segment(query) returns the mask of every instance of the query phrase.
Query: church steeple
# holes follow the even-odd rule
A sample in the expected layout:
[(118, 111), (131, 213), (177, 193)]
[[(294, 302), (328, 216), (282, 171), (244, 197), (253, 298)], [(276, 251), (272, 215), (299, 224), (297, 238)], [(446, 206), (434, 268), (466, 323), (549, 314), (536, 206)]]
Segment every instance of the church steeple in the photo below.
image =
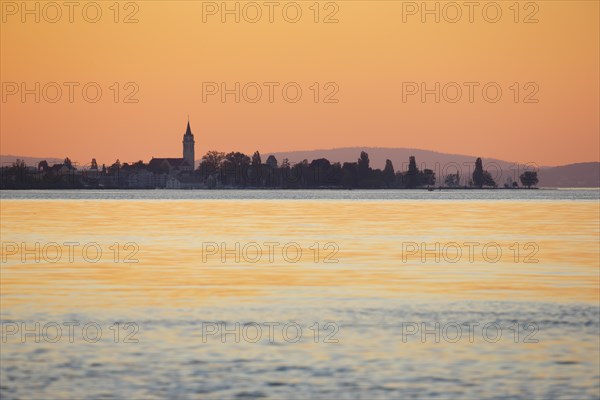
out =
[(186, 131), (183, 137), (183, 159), (191, 166), (193, 171), (195, 168), (195, 148), (194, 150), (195, 144), (194, 136), (192, 133), (189, 120), (189, 115), (188, 120), (187, 127)]
[(193, 135), (191, 131), (189, 119), (189, 115), (188, 117), (188, 120), (187, 127), (185, 135), (190, 135), (194, 136)]

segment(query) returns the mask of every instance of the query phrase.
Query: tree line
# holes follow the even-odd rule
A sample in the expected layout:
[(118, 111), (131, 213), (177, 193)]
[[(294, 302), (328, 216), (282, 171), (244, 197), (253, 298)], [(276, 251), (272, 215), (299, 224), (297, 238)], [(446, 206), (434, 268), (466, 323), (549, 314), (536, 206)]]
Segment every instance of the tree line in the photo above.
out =
[[(291, 165), (287, 159), (283, 159), (281, 166), (272, 154), (263, 164), (260, 153), (256, 151), (251, 157), (239, 152), (226, 153), (210, 150), (202, 159), (198, 169), (201, 179), (209, 188), (224, 187), (257, 187), (298, 189), (306, 188), (406, 189), (431, 188), (436, 186), (436, 173), (430, 169), (419, 169), (415, 157), (410, 156), (407, 171), (396, 171), (391, 160), (387, 159), (383, 170), (371, 168), (368, 152), (362, 151), (356, 162), (331, 162), (325, 158), (314, 159), (309, 164), (307, 160)], [(438, 184), (438, 187), (494, 188), (498, 186), (489, 172), (484, 170), (481, 158), (477, 158), (472, 176), (466, 184), (460, 185), (461, 178), (458, 172), (444, 177), (444, 184)], [(529, 188), (538, 184), (537, 172), (527, 171), (520, 178), (523, 185)], [(512, 187), (519, 186), (513, 183)]]
[[(238, 152), (227, 153), (209, 150), (203, 157), (196, 171), (181, 171), (177, 169), (154, 171), (141, 161), (134, 163), (121, 163), (117, 160), (113, 165), (99, 167), (94, 158), (88, 168), (78, 169), (67, 157), (63, 163), (50, 166), (44, 160), (36, 167), (29, 167), (21, 160), (0, 169), (0, 189), (54, 188), (58, 189), (81, 188), (152, 188), (170, 187), (164, 182), (183, 182), (187, 188), (259, 188), (304, 189), (326, 188), (335, 189), (388, 189), (447, 188), (494, 188), (498, 186), (489, 172), (485, 170), (481, 158), (477, 158), (473, 172), (466, 180), (458, 172), (444, 176), (440, 183), (432, 169), (419, 169), (415, 157), (410, 156), (407, 171), (396, 171), (391, 160), (387, 159), (383, 169), (371, 168), (368, 152), (362, 151), (356, 162), (331, 162), (324, 158), (292, 164), (285, 158), (281, 163), (271, 154), (264, 163), (258, 150), (251, 156)], [(527, 170), (519, 177), (523, 186), (529, 188), (538, 184), (537, 172)], [(145, 177), (145, 185), (140, 187), (141, 177)], [(504, 187), (519, 187), (515, 182)]]

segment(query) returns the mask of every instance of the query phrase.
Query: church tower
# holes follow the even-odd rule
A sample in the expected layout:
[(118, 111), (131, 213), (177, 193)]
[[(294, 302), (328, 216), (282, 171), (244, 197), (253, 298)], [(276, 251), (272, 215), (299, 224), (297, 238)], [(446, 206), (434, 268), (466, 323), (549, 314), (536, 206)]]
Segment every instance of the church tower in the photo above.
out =
[(188, 119), (187, 129), (183, 137), (183, 159), (191, 166), (193, 171), (195, 168), (195, 149), (194, 151), (195, 144), (194, 137), (191, 131), (190, 124)]

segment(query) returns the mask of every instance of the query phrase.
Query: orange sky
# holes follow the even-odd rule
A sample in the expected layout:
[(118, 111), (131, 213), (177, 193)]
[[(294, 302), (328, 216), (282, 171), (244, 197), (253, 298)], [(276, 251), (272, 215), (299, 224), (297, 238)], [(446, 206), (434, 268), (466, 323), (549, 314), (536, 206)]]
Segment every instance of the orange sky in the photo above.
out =
[[(35, 14), (22, 16), (22, 2), (0, 1), (2, 13), (0, 46), (2, 93), (0, 119), (2, 154), (53, 157), (68, 156), (84, 164), (94, 157), (103, 162), (147, 160), (153, 156), (179, 156), (188, 113), (196, 139), (197, 159), (208, 150), (279, 151), (357, 146), (408, 147), (550, 165), (599, 160), (599, 1), (549, 1), (519, 2), (519, 23), (515, 23), (514, 1), (478, 2), (470, 24), (468, 7), (461, 6), (462, 17), (455, 23), (448, 22), (457, 12), (446, 2), (440, 2), (440, 24), (430, 15), (421, 23), (421, 10), (403, 20), (403, 9), (411, 12), (412, 1), (355, 1), (319, 2), (319, 23), (314, 23), (314, 1), (297, 1), (303, 15), (296, 24), (285, 21), (282, 9), (288, 2), (275, 2), (273, 22), (269, 22), (269, 8), (260, 0), (262, 16), (256, 24), (248, 21), (257, 11), (246, 2), (240, 2), (240, 24), (230, 14), (224, 24), (220, 14), (203, 16), (203, 8), (222, 7), (222, 2), (182, 1), (120, 2), (119, 23), (114, 23), (114, 1), (97, 1), (102, 13), (98, 23), (86, 22), (82, 10), (87, 2), (77, 3), (70, 24), (68, 7), (62, 6), (62, 16), (53, 24), (57, 10), (43, 2), (26, 2), (31, 10), (39, 3), (40, 23), (35, 22)], [(225, 82), (230, 89), (237, 83), (258, 82), (263, 89), (262, 98), (254, 104), (229, 94), (224, 104), (217, 94), (203, 102), (203, 82)], [(403, 82), (426, 83), (428, 88), (457, 81), (463, 89), (462, 99), (454, 103), (428, 95), (424, 104), (418, 94), (403, 100)], [(297, 103), (284, 101), (280, 87), (296, 81), (304, 93)], [(98, 82), (103, 96), (96, 104), (84, 100), (81, 89), (87, 82)], [(493, 81), (502, 88), (502, 98), (494, 104), (482, 98), (481, 87)], [(138, 103), (124, 103), (126, 82), (136, 83)], [(337, 84), (336, 103), (324, 103), (326, 82)], [(21, 99), (21, 82), (31, 89), (40, 82), (40, 103), (32, 93)], [(48, 101), (55, 95), (51, 81), (62, 85), (62, 95), (55, 104)], [(524, 103), (525, 96), (537, 86), (536, 103)], [(271, 103), (266, 82), (279, 82)], [(478, 82), (472, 103), (465, 82)], [(320, 82), (320, 102), (314, 103), (313, 82)], [(72, 103), (65, 82), (77, 82)], [(485, 21), (494, 17), (497, 3), (503, 14), (497, 23)], [(123, 18), (134, 11), (138, 23), (123, 23)], [(334, 11), (338, 23), (322, 23), (326, 16)], [(514, 82), (520, 82), (519, 101), (514, 102)], [(121, 84), (117, 104), (114, 100), (114, 82)], [(87, 5), (87, 19), (94, 18), (94, 6)], [(294, 18), (294, 5), (288, 5), (286, 17)], [(531, 13), (538, 23), (522, 22)], [(247, 97), (254, 97), (254, 88), (248, 87)], [(454, 89), (449, 89), (447, 97), (455, 97)]]

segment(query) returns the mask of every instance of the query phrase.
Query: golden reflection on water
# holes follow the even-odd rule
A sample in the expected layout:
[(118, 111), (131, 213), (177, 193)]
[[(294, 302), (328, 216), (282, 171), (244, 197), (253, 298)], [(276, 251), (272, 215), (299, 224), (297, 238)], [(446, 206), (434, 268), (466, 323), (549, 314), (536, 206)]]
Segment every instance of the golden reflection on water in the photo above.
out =
[[(216, 201), (2, 200), (0, 207), (2, 242), (26, 243), (29, 249), (52, 242), (98, 243), (103, 249), (102, 259), (96, 263), (86, 262), (81, 255), (81, 247), (75, 249), (75, 262), (69, 262), (66, 252), (58, 263), (21, 261), (19, 255), (7, 255), (1, 270), (2, 305), (5, 310), (21, 307), (34, 308), (41, 312), (59, 312), (71, 309), (107, 309), (115, 307), (170, 307), (243, 301), (270, 301), (275, 297), (310, 298), (312, 293), (334, 293), (339, 296), (450, 300), (455, 299), (569, 302), (599, 302), (599, 210), (597, 202), (571, 201), (332, 201), (220, 200)], [(403, 243), (425, 243), (428, 249), (454, 242), (461, 245), (466, 242), (497, 243), (503, 251), (500, 261), (493, 263), (482, 258), (481, 246), (475, 249), (475, 261), (470, 263), (466, 252), (456, 264), (443, 260), (437, 264), (430, 253), (422, 263), (420, 253), (403, 258)], [(225, 243), (229, 250), (256, 241), (265, 251), (259, 262), (235, 262), (232, 254), (224, 264), (217, 253), (202, 260), (203, 242)], [(264, 242), (297, 243), (303, 248), (302, 258), (295, 263), (285, 261), (278, 246), (270, 263)], [(123, 263), (123, 244), (137, 242), (137, 263)], [(334, 242), (340, 249), (334, 257), (339, 263), (325, 263), (323, 245)], [(524, 245), (533, 242), (540, 248), (529, 263), (524, 262)], [(110, 245), (120, 243), (119, 262), (115, 263)], [(519, 262), (515, 262), (511, 247), (515, 242), (520, 246)], [(320, 252), (316, 263), (311, 245), (319, 243)]]

